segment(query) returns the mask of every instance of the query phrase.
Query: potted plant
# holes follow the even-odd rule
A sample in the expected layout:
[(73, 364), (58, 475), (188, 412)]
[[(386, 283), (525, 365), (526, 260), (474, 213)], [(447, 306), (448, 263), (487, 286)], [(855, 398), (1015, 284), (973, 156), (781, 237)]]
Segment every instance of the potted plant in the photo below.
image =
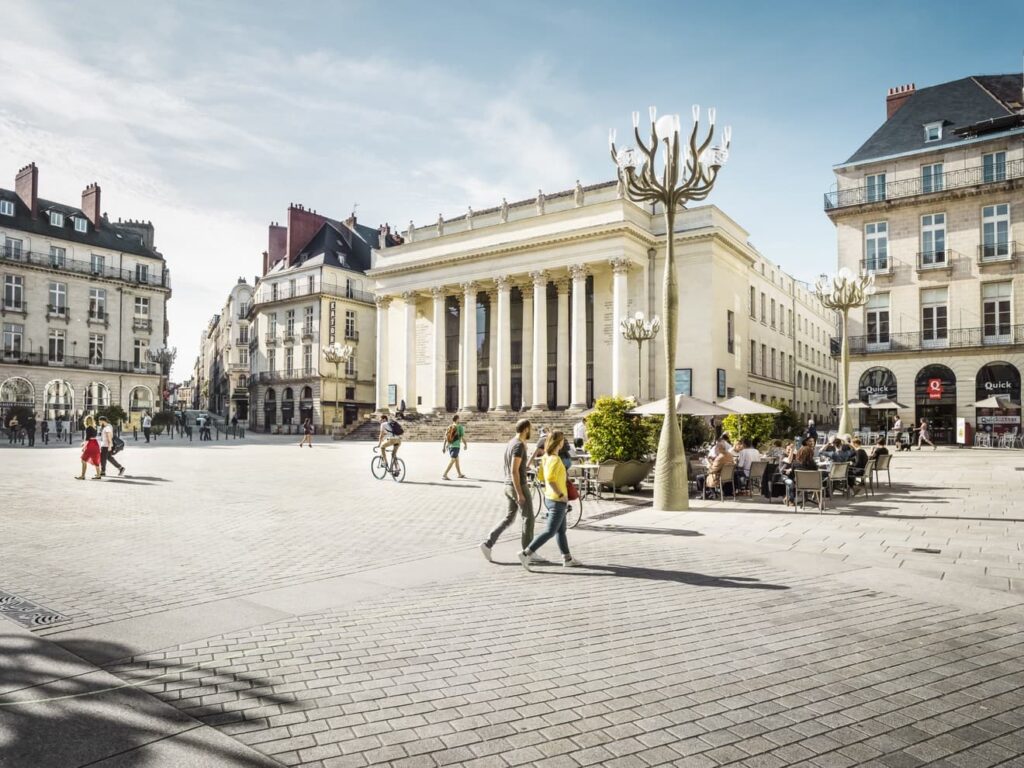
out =
[(615, 466), (610, 484), (613, 488), (630, 487), (639, 488), (642, 481), (647, 477), (654, 465), (651, 456), (655, 448), (656, 422), (628, 413), (635, 404), (632, 400), (614, 397), (605, 397), (597, 400), (591, 413), (586, 419), (587, 441), (585, 447), (594, 463), (605, 465), (612, 462)]

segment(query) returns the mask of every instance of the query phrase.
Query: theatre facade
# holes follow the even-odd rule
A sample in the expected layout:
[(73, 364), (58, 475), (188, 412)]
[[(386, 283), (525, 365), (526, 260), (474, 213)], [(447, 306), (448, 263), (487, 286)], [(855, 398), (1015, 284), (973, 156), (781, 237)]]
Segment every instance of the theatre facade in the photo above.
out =
[[(660, 338), (639, 348), (621, 336), (620, 322), (636, 313), (660, 314), (666, 236), (661, 212), (625, 200), (615, 182), (567, 191), (447, 219), (379, 240), (398, 244), (374, 250), (370, 277), (377, 301), (377, 409), (428, 412), (458, 411), (583, 410), (603, 395), (633, 396), (642, 402), (666, 396)], [(675, 390), (710, 400), (741, 394), (763, 401), (778, 399), (824, 419), (836, 401), (835, 365), (827, 353), (834, 320), (803, 286), (761, 256), (748, 242), (748, 233), (715, 206), (705, 205), (680, 212), (675, 233), (680, 304)]]

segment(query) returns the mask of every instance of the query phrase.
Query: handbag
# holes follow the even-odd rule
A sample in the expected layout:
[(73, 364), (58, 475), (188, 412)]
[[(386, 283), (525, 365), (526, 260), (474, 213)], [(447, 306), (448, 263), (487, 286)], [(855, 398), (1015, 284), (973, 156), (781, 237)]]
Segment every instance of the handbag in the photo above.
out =
[(119, 453), (123, 450), (125, 446), (125, 442), (120, 437), (115, 437), (113, 440), (112, 449), (111, 453), (115, 455)]
[(580, 498), (578, 489), (574, 481), (568, 479), (566, 483), (567, 493), (567, 499), (570, 501), (577, 500)]

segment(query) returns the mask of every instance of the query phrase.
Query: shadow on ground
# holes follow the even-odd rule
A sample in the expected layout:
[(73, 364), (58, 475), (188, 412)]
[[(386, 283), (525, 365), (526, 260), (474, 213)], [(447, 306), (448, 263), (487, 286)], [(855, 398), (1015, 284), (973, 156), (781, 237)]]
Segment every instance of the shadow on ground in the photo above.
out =
[[(775, 590), (789, 590), (789, 586), (760, 582), (757, 578), (744, 577), (716, 576), (700, 573), (611, 564), (594, 565), (588, 564), (580, 568), (566, 568), (558, 565), (558, 573), (581, 577), (619, 577), (657, 581), (669, 581), (694, 586), (725, 588)], [(537, 570), (536, 573), (544, 573), (544, 570)]]

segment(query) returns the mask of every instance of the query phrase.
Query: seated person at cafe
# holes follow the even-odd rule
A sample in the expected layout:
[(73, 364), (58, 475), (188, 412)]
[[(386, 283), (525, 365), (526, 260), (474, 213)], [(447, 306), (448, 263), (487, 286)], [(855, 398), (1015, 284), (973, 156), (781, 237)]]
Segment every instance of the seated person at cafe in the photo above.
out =
[(834, 461), (836, 453), (841, 451), (842, 447), (843, 447), (842, 440), (837, 436), (833, 441), (824, 445), (820, 452), (821, 456)]
[(719, 488), (722, 469), (726, 466), (735, 464), (735, 460), (733, 454), (728, 449), (719, 453), (711, 463), (705, 480), (703, 484), (700, 482), (702, 478), (698, 478), (698, 486), (703, 495), (705, 487), (710, 489)]
[(781, 459), (785, 456), (786, 451), (781, 440), (775, 438), (772, 443), (767, 452), (768, 458), (776, 461)]
[(784, 463), (782, 470), (782, 477), (786, 487), (786, 506), (795, 505), (795, 470), (808, 470), (819, 471), (814, 457), (813, 438), (807, 438), (802, 446), (789, 463)]
[(840, 444), (832, 454), (832, 460), (838, 463), (851, 462), (855, 455), (856, 451), (850, 444), (850, 437), (848, 434), (836, 439), (836, 442)]
[(850, 477), (860, 477), (864, 475), (865, 469), (869, 459), (868, 453), (863, 447), (859, 437), (855, 437), (852, 442), (853, 455), (849, 473)]
[(750, 441), (744, 438), (738, 441), (739, 449), (736, 456), (736, 473), (738, 482), (745, 487), (753, 462), (760, 460), (760, 452), (756, 449), (752, 447)]
[(732, 454), (732, 449), (730, 445), (730, 438), (729, 433), (723, 432), (721, 436), (714, 442), (708, 454), (708, 459), (714, 460), (719, 454), (723, 452)]
[(889, 452), (886, 446), (886, 442), (884, 437), (879, 437), (874, 445), (870, 454), (870, 458), (876, 458), (879, 456), (889, 454)]

